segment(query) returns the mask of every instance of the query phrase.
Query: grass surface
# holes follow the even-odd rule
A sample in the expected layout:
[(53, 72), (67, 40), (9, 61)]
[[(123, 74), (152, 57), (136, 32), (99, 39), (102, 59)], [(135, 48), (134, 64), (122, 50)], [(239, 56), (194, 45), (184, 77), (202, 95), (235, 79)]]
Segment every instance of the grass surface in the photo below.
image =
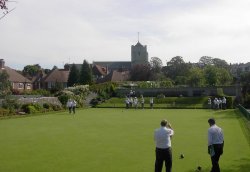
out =
[[(70, 115), (67, 113), (61, 113), (14, 119), (0, 120), (0, 171), (7, 172), (25, 172), (29, 171), (42, 172), (67, 172), (71, 171), (78, 172), (152, 172), (154, 168), (154, 159), (155, 161), (153, 134), (154, 130), (159, 127), (160, 120), (165, 118), (170, 121), (175, 131), (175, 135), (172, 140), (173, 156), (173, 172), (193, 172), (199, 164), (202, 167), (204, 172), (208, 172), (211, 166), (209, 155), (207, 153), (207, 132), (208, 126), (207, 119), (210, 117), (215, 117), (217, 124), (223, 128), (225, 137), (225, 149), (220, 161), (221, 168), (223, 172), (249, 172), (250, 166), (250, 148), (246, 132), (240, 115), (233, 110), (217, 111), (196, 109), (190, 110), (172, 109), (164, 110), (118, 109), (88, 109), (77, 111), (76, 115)], [(185, 155), (185, 159), (178, 159), (181, 152)]]

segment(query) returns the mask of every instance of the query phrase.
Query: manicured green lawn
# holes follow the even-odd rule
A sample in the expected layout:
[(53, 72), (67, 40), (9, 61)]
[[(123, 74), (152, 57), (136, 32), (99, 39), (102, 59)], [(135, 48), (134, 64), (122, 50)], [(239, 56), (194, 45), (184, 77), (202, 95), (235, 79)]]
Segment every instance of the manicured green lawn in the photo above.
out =
[[(160, 120), (164, 118), (170, 121), (175, 131), (175, 135), (172, 140), (173, 156), (173, 172), (193, 172), (199, 164), (202, 167), (204, 172), (208, 172), (211, 166), (209, 155), (207, 153), (207, 132), (208, 126), (207, 119), (210, 117), (215, 117), (217, 124), (223, 128), (225, 136), (225, 146), (224, 153), (220, 161), (221, 168), (223, 172), (249, 172), (250, 166), (250, 146), (247, 138), (243, 131), (240, 117), (234, 110), (218, 111), (195, 109), (186, 110), (168, 109), (162, 110), (158, 109), (136, 110), (132, 109), (128, 110), (122, 109), (99, 109), (93, 109), (79, 110), (75, 116), (65, 113), (52, 114), (30, 117), (0, 120), (0, 172), (7, 172), (79, 172), (152, 172), (154, 168), (154, 160), (155, 160), (153, 135), (154, 129), (159, 127)], [(181, 152), (185, 155), (185, 159), (178, 159)]]

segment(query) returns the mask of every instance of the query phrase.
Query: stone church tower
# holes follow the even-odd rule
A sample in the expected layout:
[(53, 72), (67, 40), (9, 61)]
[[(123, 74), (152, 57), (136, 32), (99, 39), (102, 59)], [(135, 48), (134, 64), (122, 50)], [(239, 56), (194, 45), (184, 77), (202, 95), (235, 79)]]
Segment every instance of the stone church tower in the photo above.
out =
[(144, 47), (138, 40), (138, 43), (136, 45), (132, 45), (131, 48), (131, 65), (133, 66), (139, 64), (147, 64), (148, 62), (148, 55), (147, 48), (146, 44)]

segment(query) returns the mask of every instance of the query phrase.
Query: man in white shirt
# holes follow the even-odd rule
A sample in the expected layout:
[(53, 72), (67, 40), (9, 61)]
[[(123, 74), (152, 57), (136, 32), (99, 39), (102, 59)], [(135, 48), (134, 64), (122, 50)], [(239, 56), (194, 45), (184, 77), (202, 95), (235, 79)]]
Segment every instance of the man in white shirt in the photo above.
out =
[(172, 168), (172, 158), (171, 139), (172, 135), (173, 137), (174, 132), (170, 124), (170, 123), (167, 122), (167, 120), (162, 120), (161, 122), (161, 126), (160, 128), (155, 130), (154, 137), (155, 142), (156, 146), (156, 151), (155, 149), (156, 154), (155, 167), (155, 172), (161, 172), (162, 170), (164, 160), (165, 162), (166, 172), (171, 172)]
[(68, 99), (68, 100), (66, 105), (69, 110), (69, 113), (72, 113), (72, 103), (73, 103), (71, 99)]
[(208, 121), (210, 127), (208, 130), (208, 153), (210, 154), (212, 163), (212, 167), (211, 172), (220, 172), (219, 161), (220, 157), (223, 153), (224, 141), (224, 137), (222, 129), (215, 124), (215, 120), (212, 118), (211, 117)]

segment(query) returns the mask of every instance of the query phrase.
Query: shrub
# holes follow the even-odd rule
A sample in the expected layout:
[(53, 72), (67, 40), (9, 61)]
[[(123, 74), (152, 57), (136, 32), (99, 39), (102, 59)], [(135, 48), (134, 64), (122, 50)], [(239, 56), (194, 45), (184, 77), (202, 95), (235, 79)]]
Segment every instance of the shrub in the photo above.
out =
[(62, 110), (62, 107), (58, 105), (51, 105), (53, 110), (56, 111)]
[(165, 98), (165, 95), (164, 94), (161, 94), (157, 95), (158, 100), (160, 98)]
[(18, 103), (17, 99), (13, 99), (7, 98), (2, 102), (2, 107), (5, 109), (7, 109), (11, 112), (15, 112), (15, 111), (20, 109), (21, 105), (22, 104)]
[(26, 113), (31, 114), (36, 113), (42, 110), (42, 109), (41, 105), (37, 104), (26, 104), (22, 105), (21, 109)]
[(9, 115), (9, 110), (7, 109), (0, 108), (0, 116), (4, 116)]
[(99, 103), (98, 99), (92, 99), (90, 102), (90, 103), (92, 107), (96, 107)]
[(43, 108), (48, 109), (50, 109), (51, 105), (48, 103), (44, 103), (43, 106)]

